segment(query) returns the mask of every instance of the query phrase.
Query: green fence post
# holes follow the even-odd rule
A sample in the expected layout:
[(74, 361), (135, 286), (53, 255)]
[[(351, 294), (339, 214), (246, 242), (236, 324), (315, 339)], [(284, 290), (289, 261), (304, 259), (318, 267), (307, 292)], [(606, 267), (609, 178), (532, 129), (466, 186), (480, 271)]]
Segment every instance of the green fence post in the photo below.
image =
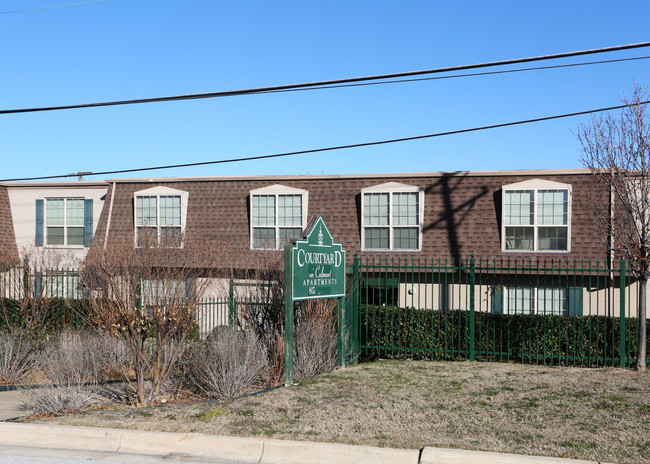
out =
[(619, 297), (620, 307), (619, 321), (620, 337), (620, 367), (623, 368), (626, 366), (626, 361), (627, 355), (625, 347), (626, 342), (625, 333), (625, 292), (626, 270), (625, 260), (621, 260), (620, 265), (620, 293)]
[(142, 307), (142, 275), (140, 270), (139, 270), (137, 275), (136, 294), (136, 307), (139, 312), (141, 311)]
[(470, 323), (469, 328), (470, 336), (469, 357), (470, 361), (475, 361), (475, 260), (474, 255), (471, 255), (470, 262), (470, 269), (469, 282), (470, 286), (469, 293), (469, 299)]
[(284, 290), (285, 308), (285, 367), (285, 386), (289, 386), (293, 384), (294, 352), (294, 304), (292, 292), (292, 268), (291, 252), (292, 246), (288, 243), (284, 248), (285, 268), (285, 286)]
[(338, 345), (337, 349), (338, 359), (338, 363), (339, 367), (345, 367), (346, 363), (345, 356), (346, 352), (345, 345), (348, 345), (345, 343), (346, 339), (345, 334), (347, 325), (345, 319), (345, 297), (339, 297), (338, 300)]
[(233, 279), (230, 279), (229, 284), (229, 293), (228, 308), (229, 316), (228, 323), (229, 327), (234, 327), (235, 323), (235, 317), (236, 311), (235, 304), (234, 287), (234, 283)]
[(353, 262), (353, 276), (351, 294), (351, 302), (350, 306), (352, 310), (351, 315), (351, 323), (352, 358), (351, 363), (354, 365), (358, 364), (359, 353), (360, 349), (359, 318), (359, 259), (358, 254), (355, 254)]

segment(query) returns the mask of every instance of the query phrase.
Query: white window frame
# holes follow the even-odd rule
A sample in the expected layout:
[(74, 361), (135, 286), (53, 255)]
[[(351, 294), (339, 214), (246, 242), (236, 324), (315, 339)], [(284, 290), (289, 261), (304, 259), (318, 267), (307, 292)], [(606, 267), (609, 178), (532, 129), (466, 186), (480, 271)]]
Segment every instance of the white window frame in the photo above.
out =
[[(279, 197), (283, 195), (299, 195), (302, 197), (301, 204), (302, 209), (301, 213), (301, 223), (300, 227), (304, 233), (307, 221), (308, 207), (308, 191), (277, 184), (249, 191), (250, 197), (250, 216), (249, 221), (250, 245), (250, 249), (259, 251), (268, 250), (279, 250), (283, 248), (284, 243), (280, 243), (280, 230), (284, 228), (296, 228), (299, 226), (280, 226), (279, 221)], [(260, 226), (256, 227), (254, 224), (254, 196), (275, 196), (275, 226)], [(275, 229), (275, 247), (271, 248), (258, 248), (254, 247), (254, 228), (262, 228)]]
[[(501, 249), (502, 252), (511, 253), (567, 253), (571, 251), (571, 234), (572, 212), (572, 185), (539, 179), (533, 179), (531, 180), (502, 186)], [(538, 250), (538, 230), (547, 226), (538, 223), (538, 199), (540, 190), (567, 190), (567, 225), (562, 225), (548, 226), (551, 227), (566, 227), (567, 231), (567, 248), (564, 250)], [(506, 224), (506, 191), (524, 190), (533, 192), (533, 224), (529, 225), (510, 225)], [(506, 229), (509, 227), (528, 227), (533, 229), (533, 250), (506, 249)]]
[[(517, 285), (509, 286), (504, 286), (503, 303), (503, 314), (531, 314), (546, 315), (567, 316), (569, 313), (569, 290), (565, 287), (550, 287), (522, 285)], [(561, 300), (564, 306), (560, 312), (548, 311), (539, 312), (539, 304), (540, 290), (548, 290), (558, 290), (564, 293)], [(532, 306), (528, 312), (518, 307), (510, 308), (509, 292), (520, 290), (521, 289), (531, 290), (532, 294), (532, 299), (531, 297)]]
[[(43, 246), (48, 247), (84, 248), (85, 216), (85, 197), (45, 197), (43, 204)], [(47, 203), (53, 200), (63, 200), (64, 204), (63, 217), (64, 225), (56, 225), (48, 224)], [(67, 225), (68, 219), (67, 214), (68, 210), (68, 200), (81, 200), (82, 204), (82, 225)], [(64, 244), (49, 244), (49, 233), (48, 229), (51, 227), (56, 227), (63, 228)], [(76, 228), (82, 230), (82, 244), (68, 244), (68, 235), (67, 233), (69, 228)]]
[[(161, 229), (168, 226), (160, 224), (160, 196), (180, 196), (181, 206), (181, 222), (180, 227), (181, 237), (184, 236), (186, 227), (189, 192), (174, 189), (167, 187), (159, 186), (135, 192), (133, 198), (133, 213), (134, 235), (134, 245), (138, 249), (138, 236), (137, 213), (137, 197), (157, 197), (156, 207), (157, 207), (157, 226), (144, 226), (152, 229), (156, 227), (157, 233), (157, 237), (158, 243), (160, 243)], [(179, 248), (182, 248), (183, 244), (182, 240)]]
[[(361, 190), (361, 251), (393, 251), (414, 252), (422, 250), (422, 245), (424, 210), (424, 189), (416, 186), (392, 182), (382, 184), (365, 188)], [(401, 193), (418, 193), (418, 225), (394, 225), (392, 211), (394, 195)], [(379, 226), (365, 225), (365, 198), (366, 194), (382, 194), (380, 193), (389, 194), (388, 225)], [(398, 228), (417, 228), (418, 230), (418, 247), (411, 249), (402, 249), (394, 247), (394, 230)], [(365, 244), (366, 228), (376, 228), (379, 227), (388, 228), (389, 232), (389, 248), (366, 248)]]

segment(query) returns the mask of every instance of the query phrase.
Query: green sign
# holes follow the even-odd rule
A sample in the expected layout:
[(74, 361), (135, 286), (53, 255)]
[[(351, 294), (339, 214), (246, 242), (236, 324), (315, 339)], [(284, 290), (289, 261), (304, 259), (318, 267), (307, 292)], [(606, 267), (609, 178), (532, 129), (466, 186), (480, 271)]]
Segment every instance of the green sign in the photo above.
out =
[(292, 269), (292, 290), (293, 300), (298, 300), (335, 297), (341, 297), (345, 295), (345, 251), (340, 243), (335, 243), (323, 219), (320, 215), (307, 236), (307, 241), (297, 241), (295, 246), (291, 249)]

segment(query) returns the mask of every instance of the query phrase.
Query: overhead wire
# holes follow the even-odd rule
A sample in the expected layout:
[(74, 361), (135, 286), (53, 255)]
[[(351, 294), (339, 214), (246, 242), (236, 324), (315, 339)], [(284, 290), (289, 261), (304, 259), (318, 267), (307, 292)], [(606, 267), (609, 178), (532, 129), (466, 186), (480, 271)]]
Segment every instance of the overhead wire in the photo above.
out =
[(0, 179), (1, 182), (45, 180), (76, 177), (82, 174), (88, 176), (120, 174), (147, 171), (189, 167), (221, 164), (301, 155), (356, 148), (404, 142), (486, 130), (558, 119), (620, 109), (632, 106), (649, 104), (650, 101), (644, 101), (631, 104), (621, 105), (583, 111), (516, 121), (476, 127), (443, 132), (376, 141), (326, 147), (289, 152), (209, 161), (158, 166), (97, 172), (74, 173), (62, 175), (6, 179)]
[(357, 77), (292, 84), (233, 90), (171, 96), (79, 104), (15, 109), (0, 110), (0, 114), (13, 114), (87, 108), (149, 103), (211, 98), (243, 95), (319, 87), (328, 87), (338, 85), (389, 79), (394, 79), (412, 76), (443, 73), (532, 62), (627, 50), (646, 47), (650, 47), (650, 41), (641, 43), (562, 53), (515, 59), (504, 60), (415, 71)]
[(363, 86), (382, 85), (388, 84), (414, 82), (446, 79), (495, 75), (531, 71), (573, 67), (591, 65), (650, 59), (650, 56), (640, 56), (627, 58), (586, 62), (574, 63), (559, 65), (532, 67), (505, 70), (474, 73), (456, 74), (445, 76), (441, 76), (394, 80), (377, 82), (369, 82), (305, 88), (289, 89), (276, 91), (258, 92), (261, 93), (292, 92), (302, 91), (317, 90)]
[(107, 0), (90, 0), (86, 1), (73, 3), (61, 4), (40, 7), (36, 7), (23, 9), (3, 11), (0, 11), (0, 14), (11, 14), (27, 12), (42, 10), (59, 8), (83, 5), (109, 1)]

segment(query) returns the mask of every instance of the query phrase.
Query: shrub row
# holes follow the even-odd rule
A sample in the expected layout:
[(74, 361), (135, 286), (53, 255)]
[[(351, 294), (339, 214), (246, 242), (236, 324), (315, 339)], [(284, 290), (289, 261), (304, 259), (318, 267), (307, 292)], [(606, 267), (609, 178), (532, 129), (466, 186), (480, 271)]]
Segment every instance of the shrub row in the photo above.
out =
[[(619, 365), (620, 347), (620, 319), (604, 316), (506, 315), (476, 312), (474, 318), (474, 343), (476, 359), (581, 366)], [(408, 358), (423, 359), (468, 359), (470, 352), (470, 312), (462, 310), (428, 310), (370, 305), (361, 305), (359, 309), (360, 319), (360, 352), (362, 357)], [(628, 366), (634, 362), (637, 345), (637, 320), (629, 317), (625, 326), (625, 355)]]
[(40, 322), (39, 330), (43, 332), (56, 333), (63, 330), (89, 328), (89, 306), (87, 300), (78, 300), (55, 298), (42, 303), (37, 300), (30, 301), (28, 305), (41, 305), (21, 308), (20, 302), (12, 299), (0, 299), (0, 330), (6, 329), (8, 324), (14, 327), (24, 327), (29, 325), (25, 317), (37, 317)]

